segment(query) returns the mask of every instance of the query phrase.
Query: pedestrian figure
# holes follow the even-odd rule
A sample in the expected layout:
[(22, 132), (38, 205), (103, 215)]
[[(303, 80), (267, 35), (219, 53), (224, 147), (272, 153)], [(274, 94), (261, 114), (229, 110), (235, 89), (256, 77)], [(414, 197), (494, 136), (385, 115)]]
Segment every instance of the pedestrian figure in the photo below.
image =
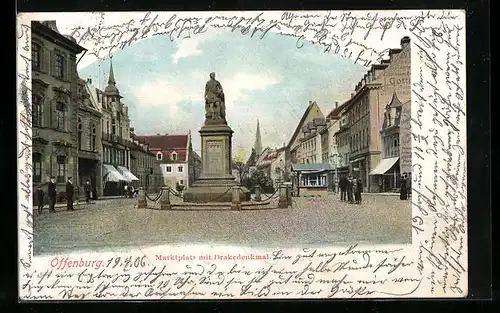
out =
[(90, 183), (90, 182), (91, 181), (87, 180), (84, 186), (84, 189), (86, 201), (87, 205), (90, 201), (91, 195), (91, 188), (92, 190)]
[(38, 185), (37, 188), (36, 195), (38, 207), (38, 213), (41, 214), (42, 214), (42, 212), (44, 204), (44, 193), (41, 185)]
[(135, 189), (132, 185), (130, 188), (129, 195), (129, 197), (132, 198), (134, 197)]
[(363, 190), (363, 185), (361, 179), (357, 179), (356, 183), (357, 185), (356, 191), (357, 193), (357, 203), (360, 204), (361, 204), (362, 200), (361, 194)]
[(124, 186), (124, 190), (125, 198), (129, 197), (128, 196), (128, 186), (126, 183)]
[(401, 178), (400, 195), (400, 200), (407, 200), (407, 183), (405, 175), (404, 174)]
[(342, 177), (339, 183), (339, 185), (341, 192), (341, 201), (346, 201), (347, 199), (347, 195), (346, 191), (347, 187), (347, 179), (346, 177)]
[(52, 176), (48, 185), (48, 189), (49, 205), (49, 212), (54, 213), (55, 213), (55, 206), (57, 195), (57, 191), (55, 181), (55, 177)]
[(74, 211), (73, 204), (74, 191), (74, 187), (72, 181), (72, 177), (69, 177), (66, 184), (66, 189), (67, 207), (67, 211)]
[(348, 202), (352, 204), (353, 202), (354, 204), (353, 193), (353, 182), (352, 178), (348, 178), (347, 183), (347, 190)]
[(355, 205), (356, 204), (358, 204), (358, 200), (357, 183), (357, 179), (352, 179), (352, 192)]

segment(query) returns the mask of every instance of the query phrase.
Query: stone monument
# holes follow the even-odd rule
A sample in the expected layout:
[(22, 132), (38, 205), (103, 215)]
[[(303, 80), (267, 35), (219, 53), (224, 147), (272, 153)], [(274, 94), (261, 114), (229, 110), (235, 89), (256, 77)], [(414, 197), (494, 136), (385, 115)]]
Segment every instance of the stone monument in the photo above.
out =
[[(210, 80), (206, 83), (204, 99), (205, 99), (205, 120), (204, 124), (199, 131), (201, 138), (202, 173), (196, 182), (195, 182), (184, 192), (183, 197), (184, 202), (192, 202), (196, 203), (209, 202), (231, 202), (233, 197), (231, 188), (237, 184), (232, 174), (232, 137), (233, 131), (227, 124), (225, 109), (225, 96), (220, 82), (215, 79), (215, 73), (210, 73)], [(242, 185), (239, 189), (241, 201), (250, 201), (250, 191)]]

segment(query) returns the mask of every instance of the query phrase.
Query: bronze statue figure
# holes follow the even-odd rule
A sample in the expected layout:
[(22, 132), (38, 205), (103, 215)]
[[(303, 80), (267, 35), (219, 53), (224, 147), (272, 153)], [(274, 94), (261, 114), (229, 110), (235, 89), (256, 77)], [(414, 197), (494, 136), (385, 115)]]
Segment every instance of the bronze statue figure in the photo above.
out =
[(225, 121), (225, 99), (223, 90), (221, 84), (215, 78), (215, 74), (213, 71), (210, 75), (210, 80), (206, 83), (205, 92), (205, 101), (206, 119), (210, 119), (215, 120), (221, 119)]

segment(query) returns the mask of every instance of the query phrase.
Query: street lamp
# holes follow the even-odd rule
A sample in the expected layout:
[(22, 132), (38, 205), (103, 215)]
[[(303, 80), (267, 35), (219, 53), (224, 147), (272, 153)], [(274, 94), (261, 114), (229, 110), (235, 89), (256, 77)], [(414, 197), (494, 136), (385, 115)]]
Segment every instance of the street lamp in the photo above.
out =
[(330, 163), (333, 163), (335, 167), (335, 175), (334, 179), (335, 183), (335, 188), (338, 184), (338, 164), (341, 163), (341, 159), (342, 159), (340, 154), (334, 154), (330, 156)]

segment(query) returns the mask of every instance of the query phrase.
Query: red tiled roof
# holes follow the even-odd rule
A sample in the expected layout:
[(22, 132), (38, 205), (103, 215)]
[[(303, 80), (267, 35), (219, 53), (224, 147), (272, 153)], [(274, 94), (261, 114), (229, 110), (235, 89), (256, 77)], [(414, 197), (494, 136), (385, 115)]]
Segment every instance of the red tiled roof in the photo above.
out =
[(148, 144), (150, 149), (154, 150), (162, 149), (160, 150), (177, 149), (186, 149), (188, 142), (188, 135), (153, 135), (151, 136), (137, 136), (139, 140), (144, 142)]
[[(188, 135), (154, 135), (152, 136), (137, 136), (140, 142), (143, 142), (149, 145), (149, 150), (155, 154), (160, 151), (162, 152), (164, 162), (187, 162), (187, 153)], [(171, 160), (171, 154), (175, 151), (177, 154), (177, 160)]]

